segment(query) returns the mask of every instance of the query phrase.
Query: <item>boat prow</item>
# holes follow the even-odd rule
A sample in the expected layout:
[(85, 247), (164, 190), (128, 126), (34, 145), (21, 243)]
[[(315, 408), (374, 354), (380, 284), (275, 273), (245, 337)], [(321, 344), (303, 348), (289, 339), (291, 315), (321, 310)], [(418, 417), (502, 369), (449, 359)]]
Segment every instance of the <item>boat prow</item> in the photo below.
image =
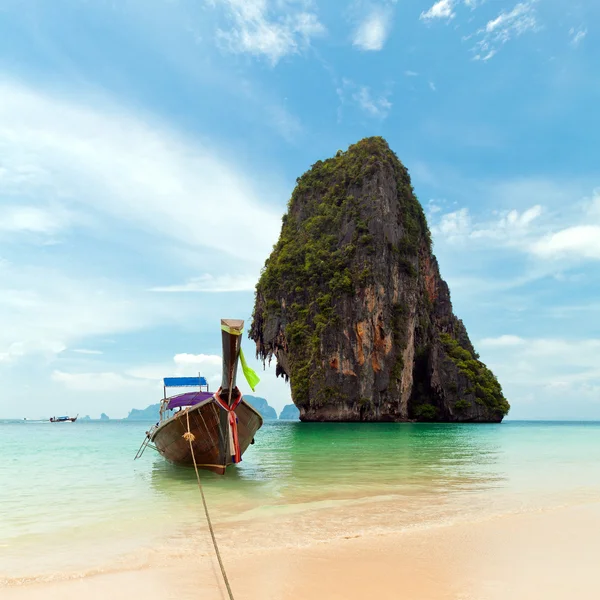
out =
[[(209, 392), (207, 380), (202, 377), (173, 377), (164, 379), (164, 397), (161, 403), (159, 422), (146, 433), (146, 438), (135, 458), (140, 457), (146, 446), (151, 444), (168, 461), (177, 465), (195, 466), (223, 475), (228, 466), (240, 462), (243, 454), (254, 441), (254, 436), (263, 424), (263, 419), (259, 412), (246, 402), (236, 384), (238, 358), (242, 358), (244, 373), (254, 384), (259, 380), (245, 363), (241, 349), (241, 336), (244, 324), (243, 320), (223, 319), (221, 323), (223, 352), (223, 370), (221, 387), (214, 393)], [(167, 390), (171, 387), (197, 387), (198, 390), (167, 397)]]
[[(237, 431), (235, 435), (236, 439), (230, 439), (228, 429), (223, 436), (221, 424), (223, 414), (228, 418), (230, 412), (220, 405), (217, 394), (213, 394), (194, 405), (183, 408), (170, 418), (163, 421), (151, 432), (150, 439), (160, 454), (170, 462), (179, 465), (193, 466), (195, 461), (197, 467), (223, 475), (227, 466), (240, 461), (235, 458), (235, 445), (241, 461), (241, 456), (254, 441), (254, 436), (263, 423), (261, 415), (248, 403), (241, 398), (233, 412), (235, 416)], [(186, 435), (188, 432), (192, 434), (191, 443)]]

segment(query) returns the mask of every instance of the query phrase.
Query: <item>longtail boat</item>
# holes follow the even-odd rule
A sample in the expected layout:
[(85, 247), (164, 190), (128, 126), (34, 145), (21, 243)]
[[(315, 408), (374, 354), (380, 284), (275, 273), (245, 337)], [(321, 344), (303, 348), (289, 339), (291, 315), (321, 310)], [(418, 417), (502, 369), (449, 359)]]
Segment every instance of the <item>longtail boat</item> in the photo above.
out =
[(49, 420), (54, 423), (57, 422), (74, 422), (77, 420), (78, 416), (78, 415), (74, 417), (65, 416), (55, 417), (51, 417)]
[[(254, 443), (254, 436), (263, 423), (260, 413), (245, 401), (236, 384), (238, 361), (242, 362), (242, 369), (253, 391), (259, 377), (247, 366), (241, 347), (241, 338), (244, 324), (244, 320), (222, 319), (221, 324), (223, 355), (222, 380), (221, 385), (215, 393), (208, 392), (207, 380), (203, 377), (174, 377), (164, 378), (164, 397), (161, 402), (159, 422), (146, 433), (146, 438), (136, 456), (137, 459), (148, 445), (155, 448), (166, 460), (177, 465), (192, 466), (196, 462), (197, 467), (223, 475), (228, 465), (239, 463), (249, 445)], [(167, 397), (167, 389), (172, 387), (199, 387), (197, 391), (187, 392)]]

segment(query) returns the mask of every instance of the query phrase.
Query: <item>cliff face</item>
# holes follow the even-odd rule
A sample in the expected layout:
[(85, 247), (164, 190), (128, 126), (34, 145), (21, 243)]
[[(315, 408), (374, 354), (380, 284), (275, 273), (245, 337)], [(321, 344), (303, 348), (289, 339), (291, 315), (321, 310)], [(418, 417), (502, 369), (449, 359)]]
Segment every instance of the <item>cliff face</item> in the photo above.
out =
[(440, 276), (423, 210), (413, 192), (408, 172), (382, 138), (366, 138), (327, 161), (318, 161), (298, 182), (284, 216), (280, 238), (266, 264), (256, 288), (256, 298), (250, 336), (257, 344), (257, 354), (265, 361), (277, 358), (276, 373), (289, 379), (293, 398), (303, 421), (399, 421), (406, 420), (500, 422), (510, 408), (494, 375), (479, 361), (462, 322), (453, 313), (448, 286)]

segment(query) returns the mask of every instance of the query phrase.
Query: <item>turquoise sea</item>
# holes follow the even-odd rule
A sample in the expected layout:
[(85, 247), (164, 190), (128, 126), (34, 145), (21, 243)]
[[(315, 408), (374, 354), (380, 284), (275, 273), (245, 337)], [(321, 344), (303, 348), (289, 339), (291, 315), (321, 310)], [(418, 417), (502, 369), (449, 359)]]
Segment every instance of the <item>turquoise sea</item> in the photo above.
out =
[[(600, 501), (600, 423), (508, 422), (498, 425), (358, 424), (309, 424), (267, 421), (239, 465), (223, 476), (201, 472), (211, 513), (224, 546), (242, 543), (257, 549), (310, 544), (335, 537), (414, 527), (430, 527), (441, 523)], [(140, 460), (132, 460), (150, 423), (120, 421), (67, 423), (61, 424), (0, 421), (0, 584), (60, 578), (110, 568), (126, 557), (131, 565), (188, 552), (206, 532), (194, 470), (172, 466), (149, 448)]]

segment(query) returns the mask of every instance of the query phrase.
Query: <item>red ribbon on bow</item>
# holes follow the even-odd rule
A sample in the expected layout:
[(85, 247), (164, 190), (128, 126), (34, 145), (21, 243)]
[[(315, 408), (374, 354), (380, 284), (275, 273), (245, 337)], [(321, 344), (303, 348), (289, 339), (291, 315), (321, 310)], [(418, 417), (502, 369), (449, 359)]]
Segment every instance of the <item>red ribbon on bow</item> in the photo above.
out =
[(228, 432), (229, 448), (233, 451), (231, 455), (233, 464), (241, 462), (241, 451), (239, 443), (238, 430), (237, 423), (238, 419), (235, 410), (242, 400), (241, 392), (239, 397), (232, 402), (231, 406), (220, 397), (221, 389), (220, 387), (214, 396), (214, 397), (220, 407), (228, 413)]

